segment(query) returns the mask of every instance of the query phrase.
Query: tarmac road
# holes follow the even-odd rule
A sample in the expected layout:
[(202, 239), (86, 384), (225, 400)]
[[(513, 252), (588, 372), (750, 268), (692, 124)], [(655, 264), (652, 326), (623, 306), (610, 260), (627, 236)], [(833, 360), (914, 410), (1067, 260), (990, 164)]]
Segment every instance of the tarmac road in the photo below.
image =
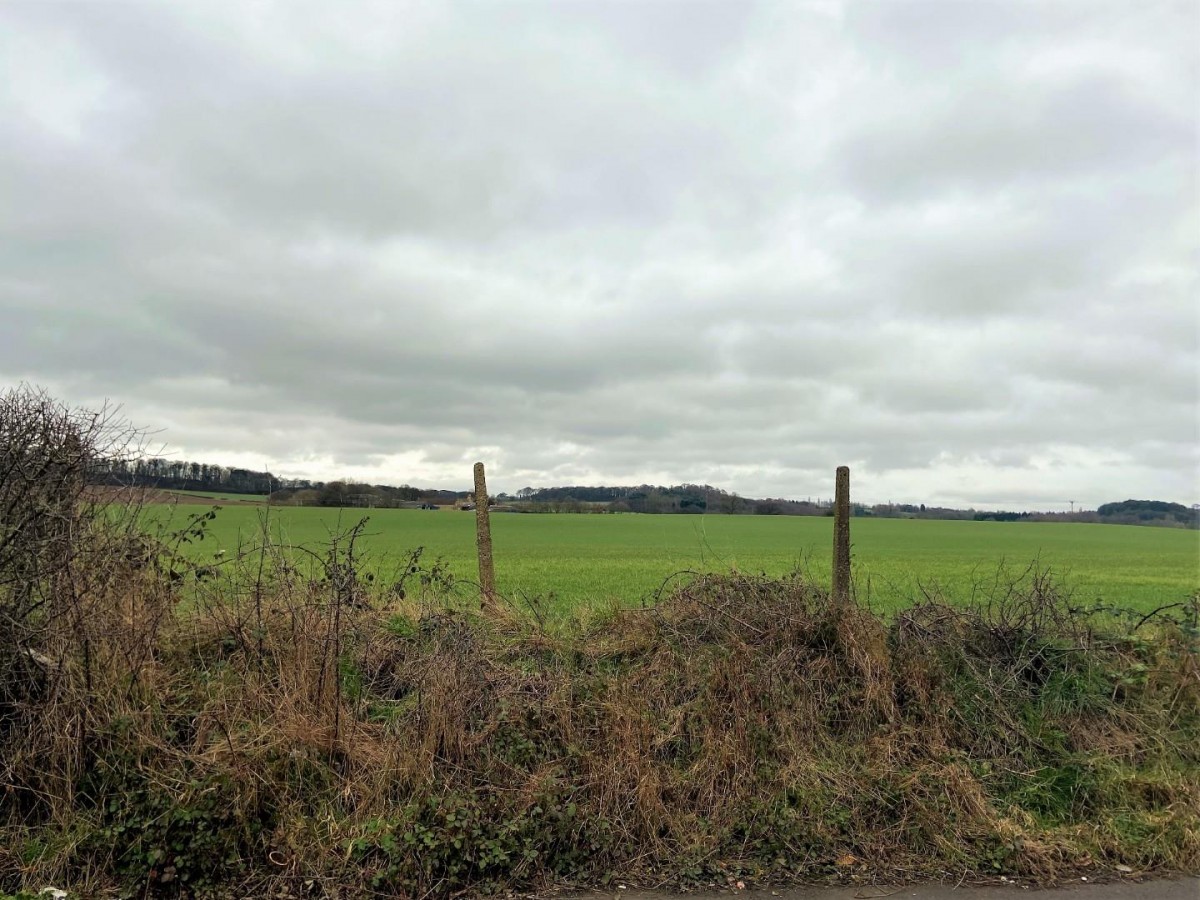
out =
[(1079, 881), (1052, 888), (1039, 888), (1017, 883), (976, 886), (944, 884), (910, 885), (891, 887), (878, 886), (753, 888), (745, 890), (715, 890), (683, 894), (614, 889), (578, 894), (578, 900), (601, 900), (712, 900), (735, 897), (751, 900), (907, 900), (1014, 900), (1018, 896), (1036, 892), (1039, 900), (1200, 900), (1200, 878), (1190, 878), (1135, 881), (1127, 880), (1099, 883)]

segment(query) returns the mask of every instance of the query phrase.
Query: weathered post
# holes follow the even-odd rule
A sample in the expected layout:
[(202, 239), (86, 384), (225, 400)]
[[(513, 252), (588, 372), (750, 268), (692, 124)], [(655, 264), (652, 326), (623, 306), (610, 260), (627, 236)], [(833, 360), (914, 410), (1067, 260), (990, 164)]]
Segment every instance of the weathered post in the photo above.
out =
[(489, 502), (483, 462), (477, 462), (474, 466), (475, 505), (477, 534), (477, 549), (480, 585), (482, 594), (481, 603), (485, 609), (496, 602), (495, 579), (490, 531)]
[(832, 595), (834, 604), (847, 605), (850, 599), (850, 539), (849, 468), (845, 466), (837, 467), (836, 474), (834, 510), (834, 533), (832, 583)]

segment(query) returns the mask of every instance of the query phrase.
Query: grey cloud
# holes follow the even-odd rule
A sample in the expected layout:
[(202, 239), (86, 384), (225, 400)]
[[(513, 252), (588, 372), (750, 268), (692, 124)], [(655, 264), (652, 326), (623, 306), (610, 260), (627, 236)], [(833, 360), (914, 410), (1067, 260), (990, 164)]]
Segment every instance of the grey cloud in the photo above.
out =
[(269, 465), (287, 474), (464, 485), (474, 456), (487, 457), (498, 490), (565, 481), (708, 481), (748, 495), (822, 496), (834, 465), (850, 462), (868, 499), (1041, 504), (1066, 487), (1096, 503), (1131, 493), (1195, 500), (1197, 465), (1197, 103), (1197, 51), (1179, 35), (1200, 24), (1194, 5), (1156, 4), (1138, 13), (1121, 4), (916, 3), (785, 6), (759, 4), (312, 6), (165, 7), (147, 3), (0, 6), (0, 56), (23, 66), (0, 86), (0, 221), (0, 376), (45, 382), (78, 403), (114, 397), (183, 456)]
[(1098, 77), (1078, 83), (1051, 87), (1040, 94), (1028, 91), (1033, 85), (1009, 84), (1002, 88), (993, 84), (912, 108), (847, 139), (841, 151), (850, 179), (874, 198), (908, 201), (935, 191), (1011, 188), (1027, 188), (1038, 179), (1053, 176), (1079, 177), (1107, 167), (1150, 165), (1186, 146), (1192, 129), (1184, 116), (1167, 118), (1130, 95), (1121, 82), (1111, 77)]

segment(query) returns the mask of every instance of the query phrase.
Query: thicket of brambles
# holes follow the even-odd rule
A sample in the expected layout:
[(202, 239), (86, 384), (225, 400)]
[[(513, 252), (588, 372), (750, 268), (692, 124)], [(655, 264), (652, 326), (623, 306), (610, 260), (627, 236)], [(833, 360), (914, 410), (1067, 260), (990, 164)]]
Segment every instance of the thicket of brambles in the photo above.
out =
[(248, 895), (303, 897), (477, 893), (626, 879), (644, 884), (779, 880), (1018, 879), (1044, 883), (1069, 876), (1200, 869), (1200, 631), (1195, 600), (1147, 616), (1078, 610), (1037, 567), (998, 580), (970, 607), (927, 598), (892, 617), (830, 603), (827, 587), (802, 577), (703, 576), (665, 586), (656, 605), (564, 623), (543, 620), (536, 602), (483, 614), (475, 593), (419, 553), (387, 585), (366, 574), (352, 528), (318, 554), (261, 542), (202, 567), (187, 563), (179, 545), (202, 539), (212, 513), (202, 513), (174, 534), (144, 527), (135, 498), (87, 488), (88, 468), (106, 454), (136, 452), (136, 434), (112, 417), (71, 410), (23, 388), (0, 401), (0, 894), (66, 885), (84, 897), (114, 889), (141, 896)]

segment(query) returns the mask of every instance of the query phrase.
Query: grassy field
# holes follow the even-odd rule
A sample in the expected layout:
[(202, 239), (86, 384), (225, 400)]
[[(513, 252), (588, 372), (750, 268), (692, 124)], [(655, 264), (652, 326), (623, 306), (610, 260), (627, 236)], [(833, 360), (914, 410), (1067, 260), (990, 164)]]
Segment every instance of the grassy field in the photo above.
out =
[(167, 495), (173, 495), (183, 502), (193, 502), (211, 500), (228, 503), (247, 504), (255, 504), (264, 502), (267, 498), (267, 494), (251, 494), (205, 491), (177, 490), (161, 491), (161, 493)]
[[(992, 584), (1001, 562), (1017, 573), (1036, 559), (1054, 572), (1078, 599), (1148, 609), (1182, 600), (1200, 586), (1200, 534), (1194, 531), (1106, 525), (855, 519), (852, 524), (854, 570), (859, 594), (883, 610), (907, 605), (925, 589), (938, 590), (955, 602), (969, 599), (975, 586)], [(555, 597), (554, 606), (610, 602), (637, 603), (651, 598), (667, 577), (680, 571), (738, 571), (778, 575), (800, 568), (828, 580), (832, 519), (797, 517), (538, 515), (495, 514), (491, 517), (499, 590), (514, 597)], [(207, 560), (220, 548), (228, 553), (259, 540), (262, 516), (269, 512), (271, 532), (278, 542), (320, 550), (334, 533), (370, 516), (362, 545), (372, 568), (386, 580), (414, 548), (425, 547), (425, 562), (442, 556), (458, 579), (475, 579), (474, 514), (459, 511), (351, 510), (238, 506), (224, 506), (211, 524), (209, 538), (190, 551)], [(204, 507), (152, 507), (152, 515), (176, 528)]]

